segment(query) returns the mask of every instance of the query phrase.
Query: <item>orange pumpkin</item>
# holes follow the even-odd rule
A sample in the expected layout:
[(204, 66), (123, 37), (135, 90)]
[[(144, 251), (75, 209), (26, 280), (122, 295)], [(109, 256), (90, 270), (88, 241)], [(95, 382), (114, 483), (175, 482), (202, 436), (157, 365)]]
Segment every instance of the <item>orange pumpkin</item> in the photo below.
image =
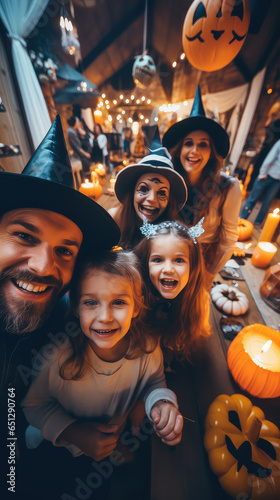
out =
[(102, 187), (98, 181), (97, 182), (93, 182), (94, 190), (95, 190), (94, 193), (94, 199), (96, 200), (100, 199), (98, 198), (103, 194), (103, 190)]
[(238, 241), (243, 241), (249, 239), (253, 232), (254, 228), (253, 224), (249, 221), (245, 219), (239, 218), (238, 221)]
[(261, 409), (253, 405), (249, 399), (239, 393), (231, 396), (221, 395), (216, 398), (209, 408), (205, 423), (204, 445), (208, 453), (209, 462), (212, 470), (216, 474), (223, 489), (234, 499), (269, 500), (279, 500), (280, 496), (280, 432), (276, 425), (265, 419), (265, 415)]
[(274, 398), (280, 396), (280, 335), (278, 331), (265, 325), (255, 324), (244, 327), (238, 334), (232, 342), (228, 350), (227, 357), (228, 366), (235, 381), (242, 389), (259, 398)]
[(245, 40), (248, 31), (250, 19), (250, 11), (249, 0), (194, 0), (189, 9), (186, 15), (183, 27), (182, 40), (183, 47), (188, 61), (196, 68), (207, 72), (215, 71), (224, 67), (234, 59), (240, 50)]

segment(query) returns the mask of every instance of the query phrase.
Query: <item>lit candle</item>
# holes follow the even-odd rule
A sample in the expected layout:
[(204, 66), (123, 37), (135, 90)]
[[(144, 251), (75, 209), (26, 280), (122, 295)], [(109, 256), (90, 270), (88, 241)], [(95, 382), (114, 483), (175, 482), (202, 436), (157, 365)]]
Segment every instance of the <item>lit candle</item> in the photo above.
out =
[(94, 197), (95, 195), (95, 188), (92, 182), (91, 182), (87, 179), (85, 179), (85, 182), (80, 185), (79, 191), (83, 194), (90, 197)]
[(271, 241), (273, 237), (275, 231), (277, 227), (280, 220), (279, 208), (278, 208), (273, 211), (274, 212), (268, 214), (267, 218), (259, 238), (259, 241)]
[(115, 178), (111, 178), (110, 181), (110, 188), (109, 186), (107, 190), (109, 194), (114, 195), (115, 191), (115, 184), (116, 180)]
[(271, 339), (267, 340), (267, 337), (259, 333), (255, 332), (253, 335), (249, 333), (243, 337), (243, 346), (245, 351), (250, 357), (253, 362), (260, 367), (264, 369), (267, 369), (273, 372), (280, 372), (280, 345), (277, 345), (277, 343), (272, 341)]
[(280, 397), (280, 335), (278, 331), (265, 325), (257, 324), (253, 324), (245, 327), (241, 330), (232, 342), (229, 347), (227, 355), (228, 366), (235, 381), (244, 390), (257, 397), (264, 398)]
[(98, 178), (99, 180), (98, 174), (94, 171), (92, 169), (91, 174), (91, 181), (92, 183), (99, 182), (99, 181)]
[(251, 259), (251, 262), (255, 267), (264, 268), (268, 266), (271, 260), (275, 254), (277, 250), (277, 247), (269, 242), (259, 242), (256, 247)]
[(98, 175), (100, 184), (103, 185), (105, 184), (106, 180), (106, 171), (102, 164), (99, 164), (95, 169), (95, 171)]

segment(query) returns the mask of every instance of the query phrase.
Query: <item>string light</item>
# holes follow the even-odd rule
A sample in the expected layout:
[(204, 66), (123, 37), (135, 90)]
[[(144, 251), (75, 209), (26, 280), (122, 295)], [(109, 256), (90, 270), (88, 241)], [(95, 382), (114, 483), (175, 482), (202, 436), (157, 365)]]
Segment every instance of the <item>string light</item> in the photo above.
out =
[(134, 100), (135, 96), (133, 95), (131, 95), (131, 100)]
[(129, 99), (126, 99), (125, 102), (126, 103), (128, 104), (129, 103)]
[(145, 100), (145, 96), (142, 96), (141, 100), (144, 102)]
[(102, 95), (103, 100), (104, 98), (105, 100), (106, 95), (104, 92)]
[(117, 100), (115, 98), (113, 101), (114, 106), (115, 105), (117, 104)]
[(140, 99), (137, 99), (136, 102), (136, 104), (140, 104)]
[(109, 101), (107, 100), (105, 100), (105, 104), (109, 104)]
[(183, 60), (184, 60), (186, 56), (185, 57), (185, 53), (183, 53), (180, 55), (180, 59)]
[(180, 107), (181, 106), (177, 104), (173, 104), (169, 103), (168, 105), (163, 104), (165, 105), (160, 106), (159, 110), (163, 112), (169, 113), (167, 112), (173, 112), (177, 111)]
[(174, 69), (177, 65), (177, 63), (175, 60), (172, 64), (172, 66)]
[(120, 97), (121, 100), (125, 97), (121, 94)]
[(150, 104), (151, 103), (151, 99), (148, 99), (147, 102), (147, 104)]

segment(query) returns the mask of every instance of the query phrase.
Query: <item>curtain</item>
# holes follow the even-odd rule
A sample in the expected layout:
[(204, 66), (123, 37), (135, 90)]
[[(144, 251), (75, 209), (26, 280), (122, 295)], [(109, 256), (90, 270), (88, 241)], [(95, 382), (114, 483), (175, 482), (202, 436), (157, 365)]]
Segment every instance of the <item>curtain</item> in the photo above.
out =
[(24, 39), (28, 36), (37, 24), (48, 4), (48, 0), (1, 0), (0, 5), (0, 16), (11, 40), (13, 61), (16, 75), (29, 128), (34, 147), (35, 149), (45, 136), (51, 124), (51, 122), (45, 101), (41, 89), (26, 48), (26, 43)]
[[(240, 115), (243, 109), (247, 94), (248, 94), (249, 84), (245, 84), (227, 90), (209, 94), (202, 96), (202, 100), (206, 115), (207, 115), (207, 111), (211, 111), (219, 122), (219, 115), (233, 109), (227, 129), (230, 139), (230, 146), (233, 147), (240, 122)], [(178, 120), (183, 119), (190, 115), (193, 103), (193, 98), (187, 101), (179, 103), (175, 106), (179, 109), (174, 110), (177, 114)], [(153, 112), (153, 120), (158, 110), (156, 107)], [(165, 116), (170, 120), (172, 112), (170, 112)]]
[(231, 152), (230, 156), (231, 166), (231, 172), (235, 172), (234, 171), (237, 165), (240, 157), (242, 153), (244, 146), (251, 124), (259, 99), (264, 80), (266, 70), (265, 66), (253, 79), (251, 85), (250, 90), (244, 111), (238, 129)]

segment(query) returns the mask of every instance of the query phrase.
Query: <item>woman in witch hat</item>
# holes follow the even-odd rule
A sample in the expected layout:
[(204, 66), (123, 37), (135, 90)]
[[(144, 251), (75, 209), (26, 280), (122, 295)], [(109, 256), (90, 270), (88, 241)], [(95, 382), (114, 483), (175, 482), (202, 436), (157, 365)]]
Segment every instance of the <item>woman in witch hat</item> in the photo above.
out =
[(210, 288), (215, 275), (222, 269), (230, 257), (235, 243), (238, 237), (238, 218), (241, 202), (241, 193), (238, 180), (228, 176), (222, 172), (222, 159), (227, 156), (229, 149), (229, 140), (226, 131), (214, 120), (206, 118), (202, 103), (200, 90), (198, 85), (190, 116), (170, 127), (163, 137), (163, 145), (170, 151), (174, 165), (175, 170), (182, 175), (188, 188), (188, 200), (180, 212), (182, 219), (189, 225), (195, 225), (201, 218), (205, 217), (203, 224), (204, 232), (199, 240), (202, 245), (203, 254), (207, 273), (206, 278), (207, 286)]
[(139, 230), (145, 219), (150, 223), (159, 223), (163, 221), (176, 219), (178, 211), (184, 206), (187, 196), (187, 190), (184, 179), (178, 172), (175, 172), (170, 156), (166, 148), (162, 146), (159, 135), (158, 128), (156, 127), (150, 148), (150, 153), (136, 164), (130, 165), (122, 169), (117, 176), (115, 186), (115, 194), (121, 204), (119, 206), (109, 209), (110, 214), (120, 227), (121, 231), (120, 245), (125, 248), (133, 247), (144, 237)]

